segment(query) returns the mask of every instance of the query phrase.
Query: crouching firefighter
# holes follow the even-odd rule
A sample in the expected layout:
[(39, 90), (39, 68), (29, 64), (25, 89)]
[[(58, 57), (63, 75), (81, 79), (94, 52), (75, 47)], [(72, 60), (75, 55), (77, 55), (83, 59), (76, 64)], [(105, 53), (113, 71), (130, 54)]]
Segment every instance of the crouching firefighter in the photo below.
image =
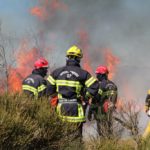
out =
[(113, 82), (108, 79), (108, 70), (106, 66), (99, 66), (98, 68), (97, 66), (96, 73), (95, 71), (98, 81), (99, 79), (99, 87), (98, 94), (93, 98), (90, 106), (88, 115), (88, 119), (91, 120), (92, 114), (93, 113), (95, 118), (97, 122), (97, 129), (100, 136), (108, 138), (111, 137), (113, 131), (112, 126), (112, 114), (115, 109), (115, 105), (117, 100), (117, 87)]
[(46, 93), (47, 87), (47, 80), (43, 78), (46, 76), (46, 75), (48, 71), (48, 62), (45, 58), (41, 58), (36, 61), (35, 60), (34, 67), (34, 68), (31, 74), (24, 79), (22, 83), (22, 87), (23, 93), (24, 93), (28, 96), (33, 98), (37, 98), (36, 99), (41, 97), (47, 95), (47, 91)]
[(79, 124), (77, 133), (78, 131), (77, 138), (78, 136), (81, 140), (82, 138), (82, 128), (83, 124), (85, 121), (85, 116), (84, 111), (82, 105), (82, 94), (85, 88), (86, 88), (87, 93), (87, 97), (90, 97), (95, 95), (98, 91), (98, 81), (93, 77), (87, 71), (82, 69), (80, 66), (80, 61), (83, 56), (81, 49), (80, 49), (76, 46), (71, 46), (66, 52), (66, 66), (59, 68), (55, 70), (49, 75), (47, 79), (49, 83), (49, 86), (48, 84), (50, 94), (59, 93), (57, 94), (58, 98), (58, 104), (56, 108), (57, 112), (57, 113), (62, 120), (65, 121)]

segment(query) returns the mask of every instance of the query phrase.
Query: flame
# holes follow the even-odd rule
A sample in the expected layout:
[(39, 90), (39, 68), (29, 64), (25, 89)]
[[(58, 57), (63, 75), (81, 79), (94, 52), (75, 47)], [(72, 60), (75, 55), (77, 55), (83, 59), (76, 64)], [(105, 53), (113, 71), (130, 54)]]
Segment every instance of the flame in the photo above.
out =
[(85, 29), (81, 28), (78, 33), (79, 40), (79, 44), (82, 49), (84, 55), (83, 58), (83, 68), (88, 71), (88, 72), (93, 73), (93, 69), (92, 69), (90, 60), (88, 52), (89, 46), (89, 37), (88, 33)]
[(33, 68), (33, 65), (35, 61), (36, 61), (39, 56), (39, 49), (35, 48), (29, 49), (28, 45), (27, 45), (26, 41), (22, 41), (24, 42), (22, 43), (20, 49), (19, 47), (19, 51), (16, 56), (16, 64), (17, 64), (16, 68), (13, 68), (11, 65), (9, 68), (9, 73), (8, 82), (9, 88), (9, 92), (16, 92), (21, 91), (21, 87), (22, 81), (26, 76), (30, 74)]
[(61, 2), (58, 0), (50, 0), (52, 1), (46, 0), (39, 0), (39, 5), (41, 6), (36, 6), (32, 8), (31, 7), (30, 13), (38, 18), (38, 19), (43, 20), (49, 20), (47, 19), (55, 15), (58, 10), (66, 11), (68, 10), (68, 6), (62, 2)]
[(42, 7), (34, 6), (36, 7), (32, 8), (30, 12), (31, 12), (31, 14), (37, 17), (42, 20), (45, 20), (47, 15), (47, 14), (44, 8)]
[(115, 105), (118, 111), (128, 112), (130, 108), (130, 110), (136, 112), (141, 112), (139, 111), (145, 112), (144, 108), (142, 103), (132, 100), (127, 100), (120, 98), (118, 98), (116, 105)]
[(110, 49), (105, 49), (105, 59), (106, 63), (105, 61), (107, 68), (108, 66), (109, 74), (109, 78), (112, 79), (113, 79), (114, 76), (116, 72), (116, 68), (119, 62), (120, 62), (119, 58), (113, 55)]

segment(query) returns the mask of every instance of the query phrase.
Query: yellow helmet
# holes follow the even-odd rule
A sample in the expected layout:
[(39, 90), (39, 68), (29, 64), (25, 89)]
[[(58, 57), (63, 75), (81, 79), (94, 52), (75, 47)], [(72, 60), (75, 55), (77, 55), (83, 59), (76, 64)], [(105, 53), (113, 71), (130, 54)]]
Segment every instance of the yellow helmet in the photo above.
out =
[(82, 50), (76, 46), (74, 44), (73, 46), (69, 48), (66, 52), (66, 56), (76, 56), (80, 58), (84, 57), (83, 56)]

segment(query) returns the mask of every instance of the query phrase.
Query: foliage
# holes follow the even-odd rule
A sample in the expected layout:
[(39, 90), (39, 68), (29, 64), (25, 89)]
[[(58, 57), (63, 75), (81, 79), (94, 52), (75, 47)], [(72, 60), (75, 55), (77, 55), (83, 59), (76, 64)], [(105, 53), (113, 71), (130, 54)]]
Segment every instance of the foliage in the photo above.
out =
[[(82, 143), (81, 141), (73, 139), (74, 135), (70, 134), (75, 132), (77, 128), (77, 124), (66, 123), (61, 121), (57, 115), (54, 108), (50, 107), (48, 99), (44, 98), (37, 100), (32, 99), (20, 94), (14, 94), (12, 95), (8, 94), (0, 95), (0, 149), (25, 150), (35, 149), (36, 150), (40, 149), (44, 150), (48, 149), (53, 150), (61, 149), (59, 150), (85, 150), (83, 149), (90, 150), (126, 150), (148, 150), (150, 146), (149, 137), (146, 139), (139, 138), (139, 134), (132, 134), (135, 136), (131, 136), (130, 139), (125, 140), (121, 139), (116, 136), (110, 139), (97, 137), (98, 138), (91, 137), (89, 141), (86, 140)], [(129, 124), (130, 120), (126, 117), (125, 119), (126, 123), (125, 125)], [(134, 126), (138, 124), (137, 120), (138, 118), (136, 112), (136, 117)], [(132, 114), (132, 116), (129, 114), (131, 120), (131, 117), (135, 118), (135, 115)], [(138, 140), (136, 140), (136, 136), (138, 136)], [(121, 122), (124, 122), (123, 117)], [(137, 145), (137, 141), (139, 142)], [(130, 128), (127, 129), (130, 130)]]
[(65, 147), (72, 139), (68, 135), (71, 131), (76, 129), (76, 126), (61, 121), (57, 116), (54, 109), (50, 107), (49, 102), (46, 98), (43, 98), (39, 100), (34, 100), (26, 97), (26, 96), (15, 94), (17, 95), (9, 95), (0, 96), (0, 148), (3, 149), (38, 149), (48, 148), (51, 149), (59, 149)]

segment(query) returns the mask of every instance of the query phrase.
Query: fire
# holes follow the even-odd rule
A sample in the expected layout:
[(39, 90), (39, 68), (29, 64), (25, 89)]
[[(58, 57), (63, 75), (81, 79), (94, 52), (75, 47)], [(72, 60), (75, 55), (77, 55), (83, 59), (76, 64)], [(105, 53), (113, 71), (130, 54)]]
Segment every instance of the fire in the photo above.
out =
[(65, 11), (69, 10), (68, 9), (67, 5), (62, 2), (61, 2), (58, 0), (50, 0), (52, 1), (46, 0), (39, 0), (39, 2), (40, 6), (36, 6), (32, 8), (31, 7), (30, 13), (38, 18), (38, 19), (43, 20), (48, 20), (48, 19), (56, 14), (56, 11), (60, 10)]
[(105, 59), (106, 63), (105, 61), (107, 67), (108, 67), (109, 73), (109, 77), (111, 80), (114, 76), (116, 72), (116, 67), (120, 61), (119, 58), (113, 55), (110, 49), (105, 49)]
[(85, 29), (81, 29), (81, 31), (80, 29), (78, 33), (79, 39), (79, 44), (82, 49), (84, 55), (83, 58), (83, 68), (87, 70), (88, 72), (93, 73), (93, 70), (91, 66), (90, 60), (88, 52), (89, 46), (89, 37), (88, 33)]
[(118, 111), (121, 111), (128, 112), (129, 110), (137, 112), (141, 112), (139, 111), (145, 112), (144, 107), (143, 109), (143, 104), (139, 102), (132, 100), (127, 100), (120, 98), (118, 98), (116, 105), (115, 105)]
[(39, 49), (35, 48), (29, 49), (28, 45), (27, 45), (26, 41), (22, 41), (24, 42), (22, 43), (20, 49), (19, 47), (19, 51), (16, 56), (16, 64), (17, 64), (16, 68), (13, 68), (11, 65), (9, 68), (9, 74), (8, 81), (9, 89), (8, 87), (9, 92), (17, 92), (21, 90), (21, 87), (22, 81), (26, 76), (30, 74), (33, 68), (33, 65), (35, 61), (39, 57), (40, 53), (39, 54)]
[(35, 6), (35, 7), (31, 9), (31, 14), (38, 17), (40, 19), (45, 20), (47, 15), (45, 9), (41, 7)]

